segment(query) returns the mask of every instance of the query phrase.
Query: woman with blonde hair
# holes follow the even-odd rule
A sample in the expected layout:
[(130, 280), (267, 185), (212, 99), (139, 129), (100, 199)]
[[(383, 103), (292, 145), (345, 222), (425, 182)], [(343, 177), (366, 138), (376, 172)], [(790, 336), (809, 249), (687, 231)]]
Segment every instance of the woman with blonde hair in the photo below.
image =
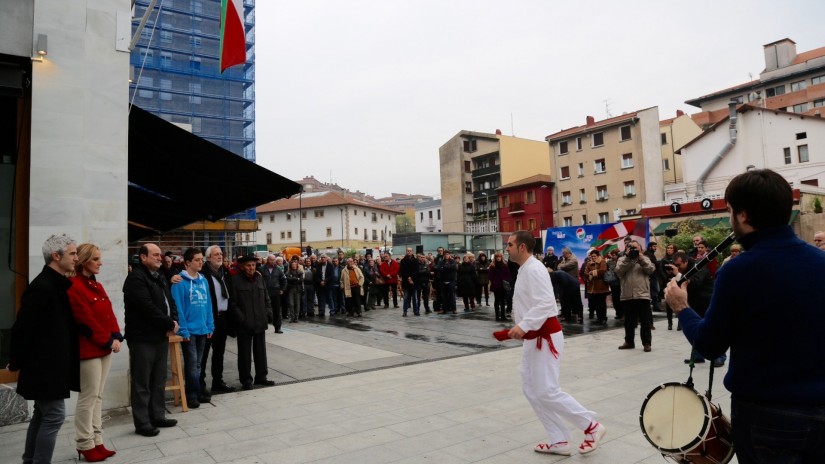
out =
[(70, 278), (72, 285), (67, 292), (80, 335), (79, 351), (80, 355), (80, 392), (78, 396), (75, 418), (76, 440), (78, 459), (81, 455), (89, 462), (99, 462), (117, 453), (106, 448), (103, 443), (102, 420), (102, 397), (111, 364), (111, 353), (119, 353), (123, 338), (109, 298), (102, 285), (95, 280), (102, 266), (100, 249), (93, 244), (85, 243), (77, 247), (78, 261), (75, 268), (75, 275)]

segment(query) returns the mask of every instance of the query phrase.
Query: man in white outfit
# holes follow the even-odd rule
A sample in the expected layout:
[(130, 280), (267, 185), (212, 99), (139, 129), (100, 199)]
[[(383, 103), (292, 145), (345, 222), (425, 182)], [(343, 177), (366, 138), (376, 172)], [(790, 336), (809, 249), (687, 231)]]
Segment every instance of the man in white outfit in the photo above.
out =
[(508, 238), (507, 247), (509, 259), (519, 264), (519, 276), (515, 286), (513, 301), (513, 314), (516, 325), (509, 331), (510, 338), (524, 340), (521, 367), (523, 391), (549, 436), (548, 443), (539, 443), (534, 450), (541, 453), (564, 455), (571, 455), (570, 434), (562, 419), (584, 431), (584, 440), (579, 447), (579, 453), (584, 454), (595, 450), (602, 441), (606, 431), (605, 427), (595, 419), (596, 413), (586, 409), (571, 396), (560, 389), (559, 382), (560, 359), (564, 349), (564, 338), (557, 318), (558, 310), (549, 274), (544, 265), (533, 256), (535, 240), (528, 231), (516, 231)]

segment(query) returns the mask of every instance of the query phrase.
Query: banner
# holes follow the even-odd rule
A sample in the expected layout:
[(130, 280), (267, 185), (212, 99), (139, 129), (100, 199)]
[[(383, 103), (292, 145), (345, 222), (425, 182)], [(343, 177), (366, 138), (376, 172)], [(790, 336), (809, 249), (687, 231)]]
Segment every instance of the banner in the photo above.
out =
[(613, 249), (624, 250), (624, 237), (629, 236), (640, 243), (643, 251), (646, 249), (649, 232), (649, 219), (644, 219), (624, 221), (615, 223), (595, 224), (573, 227), (548, 228), (546, 232), (546, 238), (542, 254), (551, 245), (554, 249), (554, 255), (561, 257), (563, 248), (568, 247), (578, 260), (580, 264), (584, 262), (590, 249), (595, 248), (599, 250), (601, 254), (605, 255)]

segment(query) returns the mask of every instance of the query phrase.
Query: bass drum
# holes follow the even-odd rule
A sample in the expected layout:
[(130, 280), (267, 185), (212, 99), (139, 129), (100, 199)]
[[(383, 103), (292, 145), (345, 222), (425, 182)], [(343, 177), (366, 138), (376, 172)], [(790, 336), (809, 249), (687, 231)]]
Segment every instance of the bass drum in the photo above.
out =
[(692, 388), (680, 383), (673, 382), (661, 385), (649, 393), (642, 405), (639, 418), (641, 430), (648, 441), (666, 457), (681, 463), (722, 464), (728, 463), (734, 455), (730, 422), (721, 412), (719, 407), (709, 402), (707, 398), (699, 394)]

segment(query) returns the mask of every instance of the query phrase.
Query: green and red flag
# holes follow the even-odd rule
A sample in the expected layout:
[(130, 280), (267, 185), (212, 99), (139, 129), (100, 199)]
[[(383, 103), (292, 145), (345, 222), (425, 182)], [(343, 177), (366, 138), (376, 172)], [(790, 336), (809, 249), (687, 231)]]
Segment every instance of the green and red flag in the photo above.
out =
[(238, 64), (242, 64), (246, 62), (246, 45), (245, 32), (243, 20), (243, 0), (221, 0), (221, 19), (220, 66), (221, 74), (225, 69)]

